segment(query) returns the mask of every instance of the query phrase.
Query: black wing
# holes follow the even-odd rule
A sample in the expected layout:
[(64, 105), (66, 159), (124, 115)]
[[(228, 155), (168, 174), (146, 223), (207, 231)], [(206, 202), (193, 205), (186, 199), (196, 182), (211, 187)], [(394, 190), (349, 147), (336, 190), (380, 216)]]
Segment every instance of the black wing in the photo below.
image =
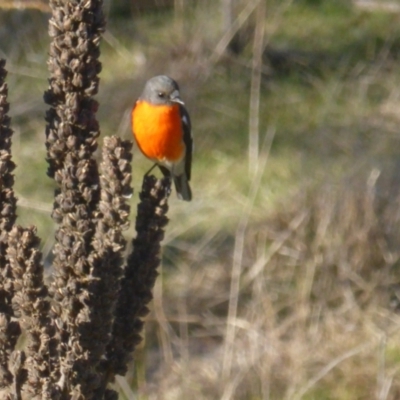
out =
[(186, 109), (183, 105), (180, 105), (180, 112), (182, 121), (183, 135), (183, 140), (186, 147), (185, 166), (185, 171), (188, 182), (191, 177), (192, 151), (193, 153), (193, 140), (191, 134), (191, 123), (189, 115)]

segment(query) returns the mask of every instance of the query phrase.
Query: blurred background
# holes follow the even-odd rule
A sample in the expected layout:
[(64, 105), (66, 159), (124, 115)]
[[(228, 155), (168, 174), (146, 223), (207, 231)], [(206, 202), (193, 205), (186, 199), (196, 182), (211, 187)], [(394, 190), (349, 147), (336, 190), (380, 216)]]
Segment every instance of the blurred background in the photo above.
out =
[[(399, 205), (400, 183), (400, 1), (356, 0), (109, 0), (104, 3), (108, 26), (102, 42), (99, 122), (103, 136), (115, 134), (130, 139), (130, 111), (147, 78), (164, 73), (177, 80), (192, 119), (195, 148), (192, 183), (194, 198), (191, 203), (180, 202), (172, 192), (162, 263), (144, 333), (144, 338), (128, 376), (117, 381), (123, 399), (287, 399), (327, 400), (332, 399), (400, 399), (400, 209)], [(43, 92), (47, 89), (48, 4), (39, 0), (0, 0), (0, 58), (7, 58), (9, 97), (14, 134), (13, 145), (20, 224), (38, 226), (46, 261), (51, 255), (54, 227), (50, 217), (54, 185), (46, 175)], [(132, 222), (143, 174), (151, 164), (135, 150), (133, 164)], [(134, 237), (134, 223), (126, 236)]]

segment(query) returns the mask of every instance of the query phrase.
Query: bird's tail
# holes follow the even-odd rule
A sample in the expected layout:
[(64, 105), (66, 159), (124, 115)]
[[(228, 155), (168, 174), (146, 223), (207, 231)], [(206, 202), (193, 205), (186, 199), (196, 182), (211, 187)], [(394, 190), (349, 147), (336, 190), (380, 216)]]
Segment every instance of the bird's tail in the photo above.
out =
[(191, 201), (192, 197), (192, 194), (190, 186), (187, 177), (185, 173), (182, 174), (178, 176), (173, 176), (173, 178), (175, 185), (176, 191), (179, 199), (181, 199), (187, 201)]

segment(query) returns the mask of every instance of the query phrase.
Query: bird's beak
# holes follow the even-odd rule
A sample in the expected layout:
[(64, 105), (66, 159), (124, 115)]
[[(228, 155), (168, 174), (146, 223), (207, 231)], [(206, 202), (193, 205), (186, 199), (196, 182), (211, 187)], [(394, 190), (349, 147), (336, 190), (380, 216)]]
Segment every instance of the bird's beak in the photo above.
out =
[(171, 93), (170, 98), (171, 101), (179, 104), (184, 105), (184, 103), (180, 97), (180, 94), (178, 90), (175, 90), (175, 91)]

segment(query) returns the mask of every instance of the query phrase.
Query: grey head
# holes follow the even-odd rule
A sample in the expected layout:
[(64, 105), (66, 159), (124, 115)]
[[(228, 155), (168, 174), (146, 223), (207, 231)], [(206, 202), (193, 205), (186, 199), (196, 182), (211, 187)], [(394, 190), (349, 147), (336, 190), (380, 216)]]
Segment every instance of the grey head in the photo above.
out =
[(139, 100), (144, 100), (153, 104), (158, 105), (171, 105), (175, 103), (184, 104), (180, 98), (179, 87), (176, 81), (169, 77), (164, 75), (160, 75), (152, 78), (147, 81), (144, 88)]

